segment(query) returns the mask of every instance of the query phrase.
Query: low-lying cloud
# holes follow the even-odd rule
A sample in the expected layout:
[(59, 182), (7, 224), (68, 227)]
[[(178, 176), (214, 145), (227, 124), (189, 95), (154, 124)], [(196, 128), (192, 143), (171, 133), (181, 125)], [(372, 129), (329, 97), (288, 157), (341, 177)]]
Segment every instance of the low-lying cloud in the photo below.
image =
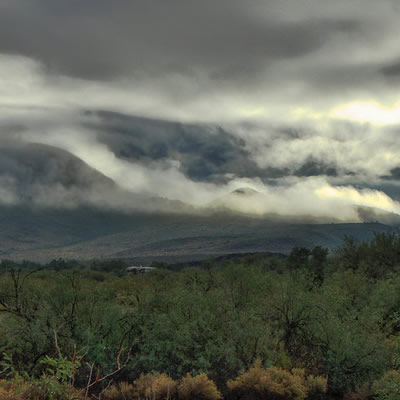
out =
[(137, 211), (207, 213), (223, 209), (254, 215), (312, 216), (323, 219), (358, 221), (377, 214), (360, 213), (360, 207), (399, 215), (400, 118), (397, 100), (399, 9), (395, 1), (340, 1), (324, 6), (317, 0), (283, 1), (243, 1), (198, 2), (174, 0), (167, 5), (149, 0), (131, 2), (119, 1), (70, 1), (66, 7), (61, 1), (35, 0), (6, 0), (0, 6), (0, 204), (45, 207), (98, 207), (127, 212)]
[[(382, 212), (400, 214), (400, 204), (382, 191), (359, 186), (367, 176), (378, 183), (385, 180), (378, 175), (388, 172), (396, 164), (390, 163), (376, 170), (372, 159), (359, 172), (352, 160), (357, 155), (351, 154), (347, 162), (343, 159), (340, 164), (332, 157), (318, 158), (322, 148), (321, 143), (312, 156), (322, 162), (332, 162), (338, 173), (332, 176), (310, 170), (308, 175), (299, 176), (294, 173), (311, 154), (307, 146), (313, 140), (321, 142), (318, 133), (308, 134), (289, 132), (280, 136), (275, 132), (267, 139), (249, 128), (250, 136), (245, 138), (242, 127), (231, 131), (217, 127), (185, 125), (115, 115), (111, 127), (121, 124), (119, 135), (114, 136), (114, 131), (104, 120), (104, 113), (69, 114), (67, 119), (63, 115), (47, 119), (39, 119), (20, 128), (9, 119), (4, 125), (0, 167), (1, 188), (0, 201), (3, 205), (28, 204), (41, 207), (65, 207), (92, 206), (127, 212), (146, 211), (197, 213), (227, 210), (252, 215), (311, 216), (325, 220), (359, 221), (365, 219), (358, 211), (359, 207), (372, 208)], [(212, 171), (193, 178), (188, 174), (196, 149), (198, 153), (198, 161), (213, 164)], [(297, 158), (276, 152), (284, 151), (281, 138), (286, 136), (288, 149), (293, 141), (305, 141), (297, 151)], [(245, 166), (230, 170), (236, 154)], [(256, 160), (261, 156), (251, 146), (265, 153), (268, 163), (263, 164)], [(162, 142), (165, 148), (161, 151), (151, 147)], [(126, 150), (127, 143), (134, 143), (135, 151)], [(388, 139), (385, 145), (393, 151), (393, 141)], [(181, 144), (174, 143), (178, 137), (185, 138)], [(371, 139), (370, 143), (376, 148), (378, 142)], [(146, 133), (157, 135), (146, 139)], [(348, 165), (347, 173), (343, 173), (344, 165)], [(259, 142), (252, 143), (252, 138), (257, 137)], [(223, 152), (230, 146), (228, 156)], [(246, 168), (253, 162), (253, 169)], [(346, 137), (342, 136), (342, 141), (346, 144)], [(261, 147), (261, 136), (265, 142)]]

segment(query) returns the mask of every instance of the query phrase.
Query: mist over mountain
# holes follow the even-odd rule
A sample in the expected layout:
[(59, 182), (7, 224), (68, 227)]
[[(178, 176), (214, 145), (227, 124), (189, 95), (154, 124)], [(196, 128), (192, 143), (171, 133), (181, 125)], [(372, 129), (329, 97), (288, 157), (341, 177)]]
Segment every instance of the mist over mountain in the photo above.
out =
[[(230, 170), (230, 163), (237, 159), (247, 166), (251, 159), (243, 143), (232, 134), (217, 127), (176, 123), (103, 113), (100, 120), (84, 122), (92, 125), (89, 131), (83, 130), (90, 139), (92, 130), (97, 130), (92, 153), (87, 142), (81, 138), (85, 154), (112, 155), (116, 158), (88, 159), (97, 169), (78, 157), (79, 151), (67, 150), (64, 142), (48, 144), (30, 143), (25, 137), (4, 139), (0, 148), (1, 203), (0, 208), (0, 255), (5, 258), (45, 261), (59, 257), (84, 259), (100, 257), (121, 257), (147, 263), (153, 260), (190, 260), (225, 254), (264, 251), (286, 253), (295, 245), (309, 247), (321, 245), (333, 248), (339, 244), (345, 234), (351, 234), (360, 239), (369, 239), (374, 232), (390, 232), (399, 219), (395, 214), (372, 207), (361, 207), (346, 201), (348, 219), (368, 223), (358, 224), (343, 224), (343, 211), (321, 207), (320, 212), (315, 212), (316, 201), (310, 203), (311, 208), (293, 206), (300, 198), (290, 193), (291, 186), (281, 188), (275, 183), (276, 194), (266, 192), (263, 184), (252, 185), (250, 180), (237, 180), (237, 187), (229, 185), (229, 177), (215, 171)], [(212, 185), (213, 200), (197, 206), (181, 201), (155, 196), (153, 192), (136, 191), (120, 177), (132, 178), (131, 174), (116, 175), (117, 179), (106, 176), (116, 161), (127, 163), (128, 172), (137, 165), (147, 170), (168, 160), (173, 156), (182, 166), (185, 178), (202, 185)], [(195, 178), (190, 172), (196, 157), (202, 175)], [(302, 195), (312, 197), (319, 188), (310, 186), (310, 192)], [(239, 164), (234, 166), (244, 174), (251, 170)], [(268, 176), (264, 170), (266, 182), (271, 179), (282, 179), (281, 175)], [(207, 174), (203, 163), (211, 164), (213, 173)], [(219, 148), (227, 150), (217, 157)], [(99, 153), (99, 147), (107, 152)], [(49, 138), (58, 138), (52, 133)], [(258, 175), (262, 169), (253, 172)]]
[(16, 183), (16, 190), (23, 200), (31, 200), (34, 196), (33, 191), (39, 187), (48, 188), (59, 186), (66, 190), (77, 189), (90, 189), (100, 186), (109, 189), (115, 189), (115, 185), (112, 180), (106, 177), (86, 164), (78, 158), (64, 150), (54, 147), (40, 144), (30, 143), (26, 143), (9, 142), (0, 147), (0, 171), (3, 176), (8, 176), (9, 180)]
[(152, 212), (187, 212), (191, 208), (181, 203), (146, 195), (128, 192), (118, 186), (115, 182), (67, 151), (53, 146), (34, 143), (27, 143), (10, 140), (0, 146), (0, 177), (1, 181), (0, 202), (6, 206), (14, 206), (30, 208), (71, 209), (82, 207), (91, 207), (95, 209), (116, 210), (122, 213), (139, 211)]
[[(363, 207), (380, 210), (388, 215), (400, 213), (400, 206), (395, 199), (399, 190), (396, 175), (371, 178), (368, 185), (362, 172), (351, 172), (336, 164), (323, 164), (316, 160), (317, 152), (313, 153), (314, 161), (305, 157), (302, 164), (292, 163), (288, 153), (280, 153), (279, 144), (285, 139), (289, 150), (293, 141), (307, 142), (308, 131), (290, 131), (271, 126), (269, 133), (269, 155), (277, 160), (264, 165), (256, 159), (251, 146), (255, 137), (245, 138), (239, 128), (251, 133), (254, 127), (223, 127), (213, 124), (189, 124), (131, 116), (102, 111), (66, 116), (44, 117), (23, 126), (9, 124), (3, 127), (3, 138), (1, 145), (0, 178), (2, 182), (0, 202), (4, 204), (29, 204), (39, 206), (74, 207), (91, 205), (128, 213), (137, 210), (152, 212), (210, 213), (222, 202), (225, 209), (249, 215), (279, 215), (291, 217), (312, 216), (323, 221), (363, 221), (356, 209)], [(237, 196), (239, 189), (253, 195)], [(284, 165), (277, 157), (283, 157), (286, 161)]]

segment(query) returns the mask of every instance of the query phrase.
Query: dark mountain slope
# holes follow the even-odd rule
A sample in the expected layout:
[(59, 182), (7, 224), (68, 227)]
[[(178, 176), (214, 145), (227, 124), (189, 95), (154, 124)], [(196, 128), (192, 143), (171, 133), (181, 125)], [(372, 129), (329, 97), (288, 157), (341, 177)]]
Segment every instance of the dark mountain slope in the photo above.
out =
[(29, 259), (43, 261), (59, 257), (85, 259), (103, 257), (117, 257), (146, 260), (169, 258), (173, 260), (183, 257), (194, 259), (203, 258), (208, 255), (263, 251), (286, 253), (294, 246), (311, 247), (317, 245), (332, 247), (338, 246), (345, 235), (352, 235), (360, 239), (370, 239), (374, 232), (391, 231), (393, 227), (377, 223), (349, 224), (309, 224), (278, 222), (269, 219), (234, 216), (226, 214), (206, 216), (190, 216), (142, 213), (125, 214), (117, 212), (81, 207), (67, 210), (55, 209), (34, 209), (26, 207), (0, 207), (0, 250), (2, 258)]
[(9, 142), (0, 146), (0, 175), (6, 175), (14, 182), (19, 194), (27, 196), (30, 189), (40, 186), (44, 186), (59, 185), (67, 189), (75, 187), (83, 189), (93, 188), (100, 185), (110, 189), (115, 188), (114, 182), (89, 166), (81, 160), (70, 153), (64, 150), (54, 147), (41, 144), (16, 142)]

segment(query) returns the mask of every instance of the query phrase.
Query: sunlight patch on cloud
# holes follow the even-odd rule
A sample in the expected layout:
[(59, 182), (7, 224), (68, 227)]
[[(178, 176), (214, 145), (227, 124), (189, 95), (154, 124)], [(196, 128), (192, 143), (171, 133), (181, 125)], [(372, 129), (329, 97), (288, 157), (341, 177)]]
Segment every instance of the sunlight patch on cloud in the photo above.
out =
[(240, 114), (244, 116), (245, 117), (257, 116), (264, 115), (265, 113), (265, 108), (263, 107), (254, 107), (256, 108), (242, 109), (240, 110)]
[(400, 123), (400, 102), (392, 107), (385, 107), (374, 101), (370, 102), (355, 102), (338, 107), (331, 112), (331, 116), (335, 118), (340, 118), (358, 122), (366, 122), (381, 125), (397, 124)]
[(315, 190), (315, 194), (322, 199), (334, 199), (344, 203), (345, 204), (352, 204), (356, 206), (372, 207), (389, 212), (400, 214), (400, 204), (392, 199), (384, 193), (380, 191), (368, 189), (358, 190), (352, 187), (348, 187), (340, 186), (336, 187), (328, 186), (324, 186)]

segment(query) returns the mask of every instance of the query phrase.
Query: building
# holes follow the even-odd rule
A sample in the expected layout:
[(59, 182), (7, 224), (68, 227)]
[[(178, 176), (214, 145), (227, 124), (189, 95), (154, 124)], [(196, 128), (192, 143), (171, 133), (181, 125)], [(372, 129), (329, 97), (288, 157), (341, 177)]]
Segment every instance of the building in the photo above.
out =
[(141, 274), (150, 272), (156, 269), (154, 267), (136, 266), (131, 266), (126, 269), (127, 272), (135, 274)]

